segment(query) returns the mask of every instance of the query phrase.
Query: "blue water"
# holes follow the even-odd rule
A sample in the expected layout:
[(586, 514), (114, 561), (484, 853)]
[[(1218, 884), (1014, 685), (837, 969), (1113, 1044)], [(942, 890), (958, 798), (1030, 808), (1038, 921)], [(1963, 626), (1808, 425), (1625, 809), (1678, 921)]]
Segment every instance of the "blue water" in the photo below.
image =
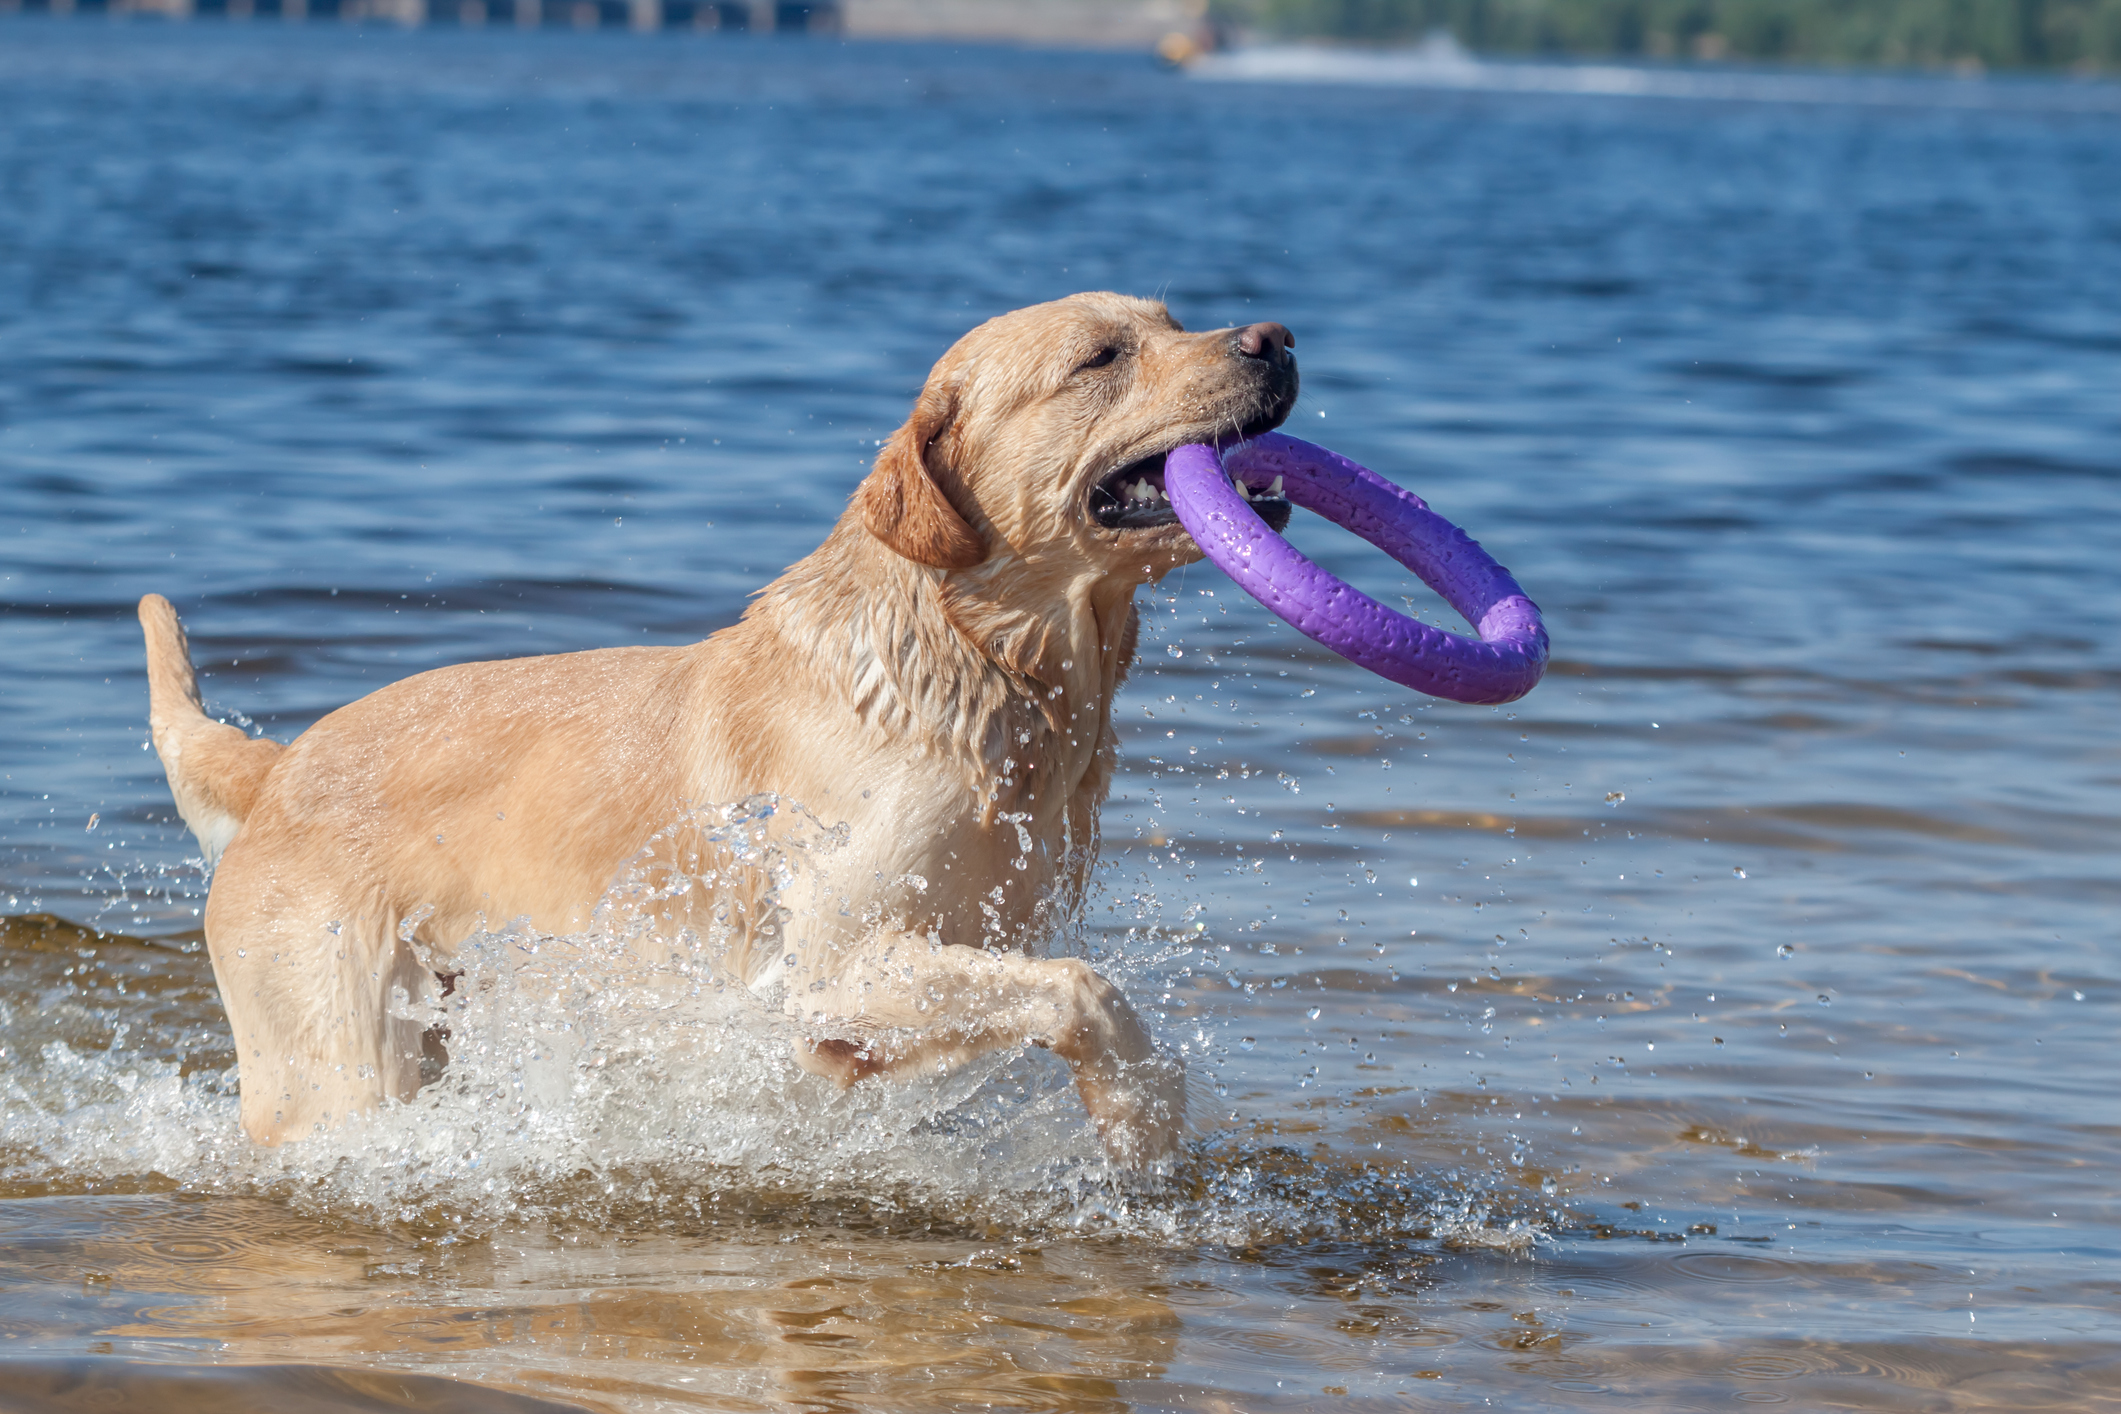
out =
[[(1589, 1406), (2094, 1407), (2121, 1381), (2121, 1118), (2106, 1078), (2121, 1017), (2121, 99), (2104, 83), (1801, 76), (1800, 91), (1699, 70), (1645, 98), (1569, 90), (1567, 70), (1489, 85), (1185, 78), (1133, 57), (856, 43), (5, 19), (0, 33), (0, 910), (15, 917), (0, 953), (0, 1356), (315, 1362), (453, 1374), (609, 1408), (1013, 1404), (1058, 1408)], [(513, 1218), (452, 1169), (394, 1210), (391, 1154), (261, 1170), (234, 1138), (226, 1036), (193, 931), (205, 887), (146, 742), (136, 597), (162, 591), (184, 612), (212, 705), (283, 739), (366, 690), (446, 662), (704, 636), (820, 538), (941, 351), (992, 313), (1088, 287), (1161, 296), (1190, 328), (1277, 318), (1296, 331), (1305, 392), (1290, 426), (1412, 486), (1509, 564), (1545, 610), (1557, 657), (1547, 683), (1511, 709), (1427, 704), (1322, 653), (1201, 566), (1149, 594), (1093, 924), (1166, 1031), (1204, 1037), (1189, 1196), (1083, 1194), (1027, 1160), (983, 1196), (950, 1186), (945, 1140), (908, 1136), (888, 1203), (710, 1154), (699, 1169), (746, 1211), (740, 1237), (656, 1207), (588, 1210), (521, 1179)], [(1333, 570), (1448, 623), (1427, 592), (1347, 535), (1302, 518), (1289, 534)], [(583, 1192), (626, 1173), (629, 1136), (598, 1131)], [(1203, 923), (1190, 956), (1135, 943)], [(42, 913), (137, 940), (52, 932)]]

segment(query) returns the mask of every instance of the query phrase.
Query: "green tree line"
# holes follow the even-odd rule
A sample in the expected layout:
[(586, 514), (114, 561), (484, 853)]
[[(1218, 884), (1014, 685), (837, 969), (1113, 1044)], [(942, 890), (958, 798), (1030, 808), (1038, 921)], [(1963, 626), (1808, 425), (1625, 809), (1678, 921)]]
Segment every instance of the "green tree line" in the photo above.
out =
[(1213, 13), (1226, 22), (1273, 34), (1378, 43), (1411, 42), (1441, 28), (1475, 52), (1748, 59), (1860, 64), (2106, 70), (2121, 68), (2121, 0), (1218, 0)]

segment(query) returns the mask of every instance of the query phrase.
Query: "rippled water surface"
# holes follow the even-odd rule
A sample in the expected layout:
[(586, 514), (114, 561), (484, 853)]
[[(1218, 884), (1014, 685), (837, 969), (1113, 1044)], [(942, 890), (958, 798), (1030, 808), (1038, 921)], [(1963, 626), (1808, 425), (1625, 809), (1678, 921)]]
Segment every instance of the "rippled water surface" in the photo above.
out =
[[(2100, 84), (1747, 80), (1413, 84), (1309, 70), (1193, 81), (1124, 57), (583, 34), (15, 21), (0, 24), (0, 1406), (82, 1408), (115, 1392), (159, 1407), (908, 1409), (1647, 1408), (2095, 1409), (2121, 1406), (2121, 1110), (2113, 1096), (2121, 897), (2121, 104)], [(1482, 538), (1544, 606), (1558, 655), (1546, 684), (1511, 709), (1423, 702), (1318, 651), (1202, 566), (1153, 591), (1098, 891), (1079, 938), (1188, 1052), (1197, 1134), (1167, 1182), (1124, 1184), (1105, 1171), (1062, 1071), (1034, 1051), (928, 1087), (825, 1094), (739, 1016), (688, 1013), (682, 1045), (577, 953), (541, 955), (549, 986), (458, 1013), (444, 1082), (335, 1138), (257, 1152), (236, 1129), (231, 1048), (196, 925), (206, 883), (146, 743), (136, 596), (166, 592), (186, 614), (212, 706), (282, 738), (386, 681), (461, 660), (704, 636), (818, 540), (942, 349), (992, 312), (1096, 286), (1165, 296), (1191, 328), (1274, 317), (1297, 330), (1306, 394), (1290, 428), (1385, 470)], [(1303, 519), (1289, 533), (1334, 570), (1439, 616), (1427, 593), (1348, 536)], [(567, 995), (573, 1041), (529, 999)]]

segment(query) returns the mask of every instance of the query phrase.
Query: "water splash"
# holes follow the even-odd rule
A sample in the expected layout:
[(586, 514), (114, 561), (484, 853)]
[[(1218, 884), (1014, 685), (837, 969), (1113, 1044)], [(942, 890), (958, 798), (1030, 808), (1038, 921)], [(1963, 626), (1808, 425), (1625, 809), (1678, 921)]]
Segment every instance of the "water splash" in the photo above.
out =
[[(515, 924), (469, 937), (451, 955), (447, 996), (397, 1001), (446, 1034), (447, 1064), (417, 1096), (277, 1150), (252, 1146), (238, 1125), (235, 1069), (203, 950), (50, 923), (11, 927), (0, 1018), (11, 1041), (0, 1059), (0, 1186), (18, 1193), (167, 1188), (273, 1196), (319, 1214), (484, 1232), (523, 1222), (697, 1226), (815, 1220), (1242, 1245), (1285, 1239), (1385, 1239), (1525, 1251), (1541, 1218), (1490, 1196), (1484, 1180), (1430, 1177), (1228, 1133), (1198, 1140), (1173, 1173), (1145, 1181), (1112, 1170), (1061, 1063), (1036, 1048), (992, 1055), (954, 1074), (839, 1089), (795, 1064), (796, 1026), (731, 941), (738, 926), (786, 927), (788, 898), (816, 853), (837, 848), (843, 834), (771, 796), (695, 813), (649, 843), (588, 931), (558, 936)], [(1092, 955), (1120, 986), (1144, 998), (1191, 971), (1194, 935), (1164, 937), (1150, 900), (1119, 950), (1077, 931), (1050, 939), (1053, 950)], [(712, 916), (704, 934), (656, 935), (654, 907), (734, 866), (769, 885), (748, 917)], [(707, 839), (716, 853), (675, 869), (668, 847), (674, 839)], [(1206, 1052), (1214, 1025), (1192, 1022), (1180, 1046)]]

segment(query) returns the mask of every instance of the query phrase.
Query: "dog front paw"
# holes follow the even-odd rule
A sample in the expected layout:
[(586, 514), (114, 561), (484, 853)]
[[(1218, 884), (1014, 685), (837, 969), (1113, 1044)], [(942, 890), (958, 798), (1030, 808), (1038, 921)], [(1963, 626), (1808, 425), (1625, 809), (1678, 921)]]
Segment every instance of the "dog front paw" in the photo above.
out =
[(1185, 1127), (1185, 1074), (1182, 1059), (1159, 1050), (1139, 1060), (1084, 1068), (1077, 1072), (1078, 1089), (1111, 1161), (1124, 1169), (1139, 1171), (1173, 1161), (1181, 1152)]

